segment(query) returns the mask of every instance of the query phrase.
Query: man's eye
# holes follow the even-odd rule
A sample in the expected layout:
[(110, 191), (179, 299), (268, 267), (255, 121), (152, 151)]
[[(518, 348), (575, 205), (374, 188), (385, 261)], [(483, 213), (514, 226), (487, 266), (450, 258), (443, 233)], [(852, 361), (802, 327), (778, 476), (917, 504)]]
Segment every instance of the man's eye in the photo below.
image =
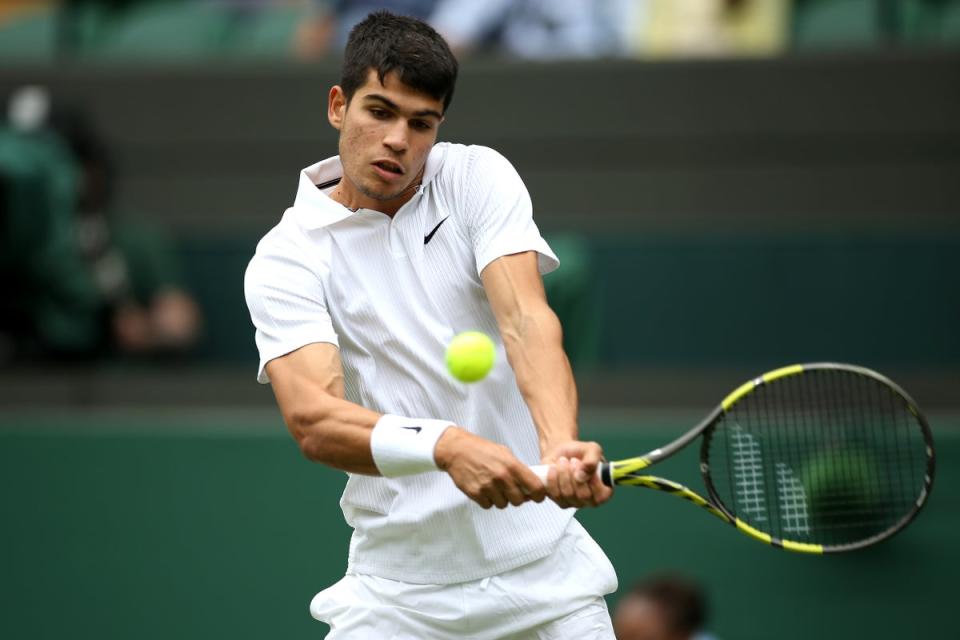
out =
[(387, 111), (379, 108), (375, 108), (370, 110), (371, 114), (376, 118), (380, 119), (385, 118), (389, 115)]
[(416, 120), (411, 123), (412, 128), (422, 131), (426, 131), (430, 129), (431, 125), (424, 121)]

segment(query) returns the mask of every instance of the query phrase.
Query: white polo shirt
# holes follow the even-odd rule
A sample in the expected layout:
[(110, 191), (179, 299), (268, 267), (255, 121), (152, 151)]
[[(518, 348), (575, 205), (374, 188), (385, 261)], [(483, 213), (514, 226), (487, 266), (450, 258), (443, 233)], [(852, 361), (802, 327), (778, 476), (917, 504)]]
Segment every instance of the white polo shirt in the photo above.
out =
[[(517, 172), (504, 157), (486, 147), (436, 143), (428, 158), (420, 189), (393, 217), (365, 208), (352, 212), (327, 196), (343, 173), (337, 156), (302, 170), (296, 202), (261, 241), (246, 273), (245, 289), (260, 355), (259, 381), (267, 384), (266, 363), (310, 343), (325, 342), (340, 346), (347, 399), (378, 412), (448, 420), (483, 437), (508, 446), (524, 463), (538, 464), (540, 456), (536, 429), (518, 388), (479, 274), (497, 257), (530, 250), (538, 252), (541, 273), (555, 269), (559, 263), (533, 221), (530, 198)], [(461, 492), (445, 472), (433, 472), (391, 479), (351, 473), (340, 503), (347, 523), (354, 528), (347, 570), (412, 583), (455, 583), (497, 574), (549, 555), (573, 514), (548, 501), (504, 510), (483, 510)], [(497, 362), (487, 379), (471, 385), (460, 383), (448, 374), (443, 357), (447, 343), (459, 332), (478, 329), (493, 337), (497, 347)]]

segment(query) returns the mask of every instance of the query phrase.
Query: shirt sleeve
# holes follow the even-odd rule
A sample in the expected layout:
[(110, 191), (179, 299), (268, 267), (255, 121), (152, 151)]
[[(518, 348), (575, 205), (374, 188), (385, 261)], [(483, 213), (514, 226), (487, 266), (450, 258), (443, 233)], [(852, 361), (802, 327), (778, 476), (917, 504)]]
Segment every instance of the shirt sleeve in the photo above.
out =
[(245, 273), (245, 297), (255, 330), (255, 337), (259, 355), (258, 382), (265, 384), (271, 382), (264, 368), (268, 362), (311, 343), (324, 342), (338, 346), (338, 341), (327, 307), (321, 280), (302, 257), (302, 253), (293, 242), (279, 241), (269, 233), (260, 244)]
[(538, 264), (541, 274), (549, 273), (560, 265), (557, 257), (541, 235), (533, 219), (531, 199), (526, 188), (517, 172), (507, 159), (492, 149), (477, 146), (471, 148), (471, 155), (467, 164), (461, 193), (464, 199), (461, 208), (474, 249), (478, 275), (492, 261), (502, 256), (534, 250), (538, 253)]

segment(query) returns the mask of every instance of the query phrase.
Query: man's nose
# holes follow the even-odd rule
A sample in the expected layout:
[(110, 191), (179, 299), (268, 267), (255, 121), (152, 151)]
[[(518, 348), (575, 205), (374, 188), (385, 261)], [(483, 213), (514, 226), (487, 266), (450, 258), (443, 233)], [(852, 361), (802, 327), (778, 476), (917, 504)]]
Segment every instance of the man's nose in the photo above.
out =
[(390, 125), (383, 140), (384, 145), (393, 151), (399, 153), (404, 152), (407, 148), (408, 143), (407, 136), (408, 132), (407, 127), (407, 123), (401, 119), (399, 119)]

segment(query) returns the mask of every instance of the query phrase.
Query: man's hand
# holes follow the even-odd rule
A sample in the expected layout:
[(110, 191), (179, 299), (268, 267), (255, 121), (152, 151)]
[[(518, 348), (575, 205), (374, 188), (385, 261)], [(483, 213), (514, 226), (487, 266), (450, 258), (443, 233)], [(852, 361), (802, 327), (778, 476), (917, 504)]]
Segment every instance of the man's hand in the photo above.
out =
[(449, 474), (458, 488), (485, 509), (495, 506), (502, 509), (509, 504), (518, 506), (529, 500), (542, 503), (546, 496), (546, 488), (537, 476), (507, 448), (456, 427), (449, 427), (437, 442), (434, 452), (434, 458), (440, 468)]
[(546, 482), (547, 495), (562, 508), (573, 507), (597, 506), (607, 501), (612, 495), (612, 488), (604, 485), (595, 472), (602, 459), (602, 448), (595, 442), (569, 441), (548, 448), (541, 461), (550, 466)]

